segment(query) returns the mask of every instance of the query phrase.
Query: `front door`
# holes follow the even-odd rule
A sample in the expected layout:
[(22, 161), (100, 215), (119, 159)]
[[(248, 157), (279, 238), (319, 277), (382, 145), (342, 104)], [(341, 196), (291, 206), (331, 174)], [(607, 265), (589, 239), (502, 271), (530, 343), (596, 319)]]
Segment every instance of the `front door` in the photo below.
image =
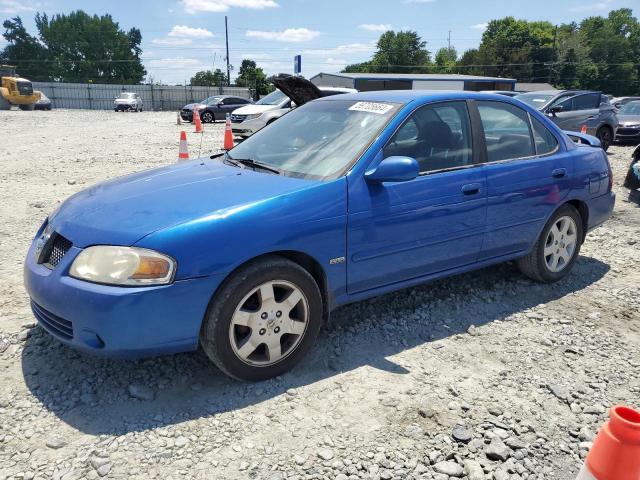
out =
[(379, 154), (377, 160), (392, 156), (408, 156), (416, 159), (420, 166), (420, 175), (411, 181), (376, 184), (369, 184), (362, 178), (354, 178), (349, 188), (348, 241), (348, 292), (355, 293), (388, 285), (473, 263), (480, 251), (486, 212), (486, 193), (484, 171), (475, 165), (470, 119), (466, 101), (452, 101), (435, 103), (420, 107), (410, 115)]
[(563, 130), (572, 131), (580, 131), (584, 125), (593, 125), (593, 121), (599, 116), (600, 93), (588, 93), (578, 95), (562, 100), (550, 106), (561, 106), (562, 110), (551, 116), (552, 121)]

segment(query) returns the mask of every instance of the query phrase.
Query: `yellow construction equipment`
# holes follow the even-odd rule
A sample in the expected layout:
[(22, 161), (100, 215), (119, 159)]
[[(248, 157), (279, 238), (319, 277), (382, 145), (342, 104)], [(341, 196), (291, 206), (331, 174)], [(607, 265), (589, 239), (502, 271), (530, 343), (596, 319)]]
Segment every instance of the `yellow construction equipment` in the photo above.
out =
[(34, 110), (36, 102), (40, 100), (41, 92), (33, 90), (33, 86), (31, 81), (17, 76), (15, 66), (5, 65), (0, 65), (0, 110), (9, 110), (12, 105), (16, 105), (23, 110)]

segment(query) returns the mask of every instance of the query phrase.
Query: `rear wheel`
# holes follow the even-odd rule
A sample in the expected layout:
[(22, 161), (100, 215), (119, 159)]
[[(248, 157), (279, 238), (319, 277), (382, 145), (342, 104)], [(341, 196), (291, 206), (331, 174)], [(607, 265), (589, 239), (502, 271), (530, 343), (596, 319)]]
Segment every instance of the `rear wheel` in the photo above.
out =
[(583, 228), (581, 216), (572, 205), (563, 205), (554, 214), (545, 226), (531, 252), (526, 256), (518, 260), (518, 266), (525, 275), (539, 282), (550, 283), (560, 280), (570, 272), (579, 254), (583, 236)]
[(611, 144), (613, 140), (613, 133), (611, 128), (607, 126), (602, 126), (604, 127), (600, 127), (596, 133), (597, 138), (600, 140), (602, 149), (605, 151), (607, 151)]
[(294, 367), (312, 346), (318, 334), (322, 321), (322, 300), (319, 289), (312, 276), (300, 266), (286, 259), (274, 256), (249, 265), (232, 275), (223, 285), (210, 305), (201, 330), (200, 341), (207, 356), (226, 374), (241, 380), (258, 381), (278, 376)]

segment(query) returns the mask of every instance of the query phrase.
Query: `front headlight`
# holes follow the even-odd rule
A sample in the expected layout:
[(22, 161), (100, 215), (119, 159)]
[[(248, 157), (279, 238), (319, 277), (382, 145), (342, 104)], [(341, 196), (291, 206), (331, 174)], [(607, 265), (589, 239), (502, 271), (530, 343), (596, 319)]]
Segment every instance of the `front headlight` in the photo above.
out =
[(74, 261), (70, 270), (70, 276), (95, 283), (131, 286), (162, 285), (170, 283), (173, 279), (177, 263), (170, 257), (152, 250), (133, 247), (111, 246), (92, 246), (83, 250)]
[(262, 116), (262, 113), (257, 113), (259, 114), (252, 114), (246, 115), (245, 120), (252, 120), (258, 118)]

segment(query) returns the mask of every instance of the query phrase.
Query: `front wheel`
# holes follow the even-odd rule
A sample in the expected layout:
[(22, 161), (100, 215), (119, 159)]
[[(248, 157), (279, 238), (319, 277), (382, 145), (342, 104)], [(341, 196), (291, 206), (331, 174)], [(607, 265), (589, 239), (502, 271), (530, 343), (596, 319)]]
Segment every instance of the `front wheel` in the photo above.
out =
[(602, 126), (596, 133), (596, 137), (600, 140), (602, 149), (605, 151), (607, 151), (611, 144), (613, 140), (613, 134), (611, 128), (607, 126)]
[(24, 111), (34, 111), (35, 109), (35, 103), (33, 104), (23, 105), (19, 105), (19, 108)]
[(554, 214), (545, 226), (531, 252), (526, 256), (518, 260), (518, 266), (525, 275), (539, 282), (550, 283), (560, 280), (570, 272), (579, 254), (583, 236), (583, 226), (581, 217), (577, 210), (571, 205), (563, 205)]
[(300, 266), (284, 258), (273, 256), (244, 267), (227, 279), (209, 306), (200, 335), (200, 342), (207, 356), (226, 374), (237, 379), (249, 381), (261, 381), (277, 376), (293, 368), (312, 346), (318, 334), (322, 321), (322, 298), (318, 287), (312, 276)]

